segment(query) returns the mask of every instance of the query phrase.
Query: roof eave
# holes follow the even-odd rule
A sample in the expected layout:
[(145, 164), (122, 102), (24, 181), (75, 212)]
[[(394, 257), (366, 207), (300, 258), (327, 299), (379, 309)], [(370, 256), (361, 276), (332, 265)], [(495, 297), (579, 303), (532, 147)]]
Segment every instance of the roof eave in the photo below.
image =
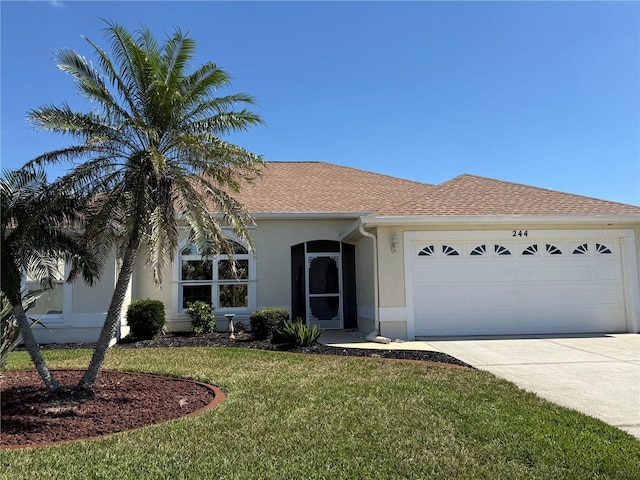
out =
[(542, 224), (568, 224), (572, 223), (591, 224), (603, 224), (612, 225), (619, 224), (640, 223), (640, 215), (617, 215), (607, 214), (605, 215), (479, 215), (467, 216), (459, 215), (437, 216), (367, 216), (360, 219), (363, 225), (370, 226), (424, 224), (429, 225), (454, 225), (505, 224), (515, 223), (531, 225)]
[(356, 219), (363, 216), (369, 215), (372, 212), (251, 212), (251, 216), (256, 220), (275, 219), (284, 219), (288, 220), (301, 219)]

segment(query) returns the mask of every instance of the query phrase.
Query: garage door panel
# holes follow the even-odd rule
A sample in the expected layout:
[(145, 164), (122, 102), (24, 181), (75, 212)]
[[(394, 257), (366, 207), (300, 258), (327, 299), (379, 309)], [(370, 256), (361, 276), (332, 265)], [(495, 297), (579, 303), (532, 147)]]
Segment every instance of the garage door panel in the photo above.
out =
[(464, 279), (464, 270), (462, 265), (454, 265), (444, 269), (439, 269), (439, 280), (442, 282), (462, 282)]
[(620, 272), (619, 268), (615, 265), (607, 264), (598, 264), (594, 265), (593, 274), (595, 280), (616, 280), (616, 281), (620, 279)]
[(512, 282), (520, 277), (518, 269), (514, 267), (513, 263), (509, 263), (505, 265), (495, 265), (492, 271), (494, 280), (501, 282)]
[(480, 283), (484, 282), (491, 277), (491, 270), (489, 266), (476, 264), (474, 265), (468, 265), (464, 270), (464, 282)]
[(566, 265), (546, 265), (544, 268), (544, 279), (547, 281), (566, 281), (570, 280), (571, 274), (570, 270), (568, 269)]
[[(505, 242), (496, 241), (440, 242), (428, 241), (436, 254), (413, 262), (414, 327), (416, 335), (472, 335), (612, 332), (625, 330), (625, 316), (622, 268), (614, 246), (606, 246), (611, 253), (603, 254), (604, 246), (598, 251), (595, 243), (584, 238), (568, 241), (526, 241), (508, 244), (510, 255), (497, 255), (505, 250)], [(460, 255), (448, 257), (444, 254), (452, 244)], [(532, 255), (522, 255), (522, 251), (531, 251)]]
[(573, 265), (569, 267), (571, 273), (570, 278), (573, 281), (591, 281), (593, 278), (592, 267), (588, 265)]

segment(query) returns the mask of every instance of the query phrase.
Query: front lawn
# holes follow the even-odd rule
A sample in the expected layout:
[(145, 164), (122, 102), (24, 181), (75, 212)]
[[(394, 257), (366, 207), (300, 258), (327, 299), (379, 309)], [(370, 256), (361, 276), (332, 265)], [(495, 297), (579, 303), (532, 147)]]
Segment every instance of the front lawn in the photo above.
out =
[[(109, 352), (105, 368), (189, 377), (217, 384), (228, 394), (225, 403), (197, 417), (175, 421), (90, 442), (80, 442), (52, 447), (0, 452), (0, 477), (10, 479), (313, 479), (392, 479), (396, 478), (489, 479), (539, 478), (550, 479), (640, 478), (640, 442), (628, 434), (579, 413), (556, 406), (484, 372), (404, 363), (357, 359), (308, 357), (283, 353), (227, 348), (163, 348), (155, 349), (114, 349)], [(84, 368), (91, 357), (88, 350), (45, 351), (52, 368)], [(25, 352), (12, 353), (7, 368), (31, 368)]]

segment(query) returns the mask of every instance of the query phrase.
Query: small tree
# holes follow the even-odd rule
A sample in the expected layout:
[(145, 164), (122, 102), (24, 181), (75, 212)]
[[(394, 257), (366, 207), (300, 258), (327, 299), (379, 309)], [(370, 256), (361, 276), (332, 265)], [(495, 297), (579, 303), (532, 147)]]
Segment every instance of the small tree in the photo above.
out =
[[(221, 139), (223, 135), (263, 123), (257, 115), (245, 109), (233, 110), (238, 105), (253, 105), (253, 98), (243, 93), (215, 98), (216, 91), (230, 84), (229, 75), (210, 61), (188, 73), (187, 68), (194, 56), (195, 42), (177, 29), (160, 45), (147, 27), (133, 34), (117, 24), (107, 22), (106, 32), (111, 48), (111, 56), (87, 38), (98, 60), (94, 64), (73, 50), (63, 49), (57, 52), (58, 68), (74, 78), (77, 88), (92, 104), (89, 112), (74, 112), (68, 104), (43, 106), (28, 113), (31, 123), (42, 129), (67, 135), (79, 141), (68, 147), (44, 154), (32, 161), (36, 164), (55, 163), (71, 160), (84, 160), (60, 180), (63, 185), (91, 196), (95, 210), (88, 222), (87, 231), (97, 242), (105, 238), (104, 231), (115, 224), (120, 227), (118, 246), (121, 253), (121, 265), (109, 308), (90, 363), (78, 386), (82, 389), (92, 390), (119, 320), (127, 290), (141, 247), (145, 246), (156, 283), (161, 286), (165, 264), (173, 260), (178, 241), (178, 217), (189, 226), (196, 244), (205, 245), (208, 239), (219, 250), (233, 258), (233, 252), (220, 223), (230, 226), (238, 237), (251, 245), (248, 227), (254, 223), (252, 217), (232, 195), (239, 190), (242, 183), (258, 175), (263, 162), (260, 157)], [(211, 216), (212, 210), (220, 213), (220, 221)]]
[(92, 244), (86, 242), (78, 227), (82, 219), (78, 214), (85, 206), (84, 199), (48, 183), (44, 172), (27, 169), (3, 171), (0, 187), (0, 207), (2, 236), (1, 261), (1, 288), (3, 297), (11, 306), (11, 312), (27, 350), (48, 391), (55, 392), (60, 386), (49, 370), (31, 331), (31, 323), (27, 317), (24, 306), (25, 302), (22, 279), (25, 272), (29, 272), (35, 277), (41, 279), (41, 289), (53, 288), (53, 279), (58, 275), (58, 261), (63, 258), (70, 262), (73, 268), (68, 278), (71, 282), (79, 270), (87, 282), (92, 282), (99, 275), (103, 258), (98, 250), (92, 250)]

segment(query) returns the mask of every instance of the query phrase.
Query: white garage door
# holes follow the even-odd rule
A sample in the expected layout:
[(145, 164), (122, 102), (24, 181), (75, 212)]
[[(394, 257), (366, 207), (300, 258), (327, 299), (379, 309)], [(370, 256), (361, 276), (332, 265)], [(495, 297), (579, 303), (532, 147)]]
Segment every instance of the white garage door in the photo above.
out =
[(447, 239), (445, 234), (418, 237), (410, 240), (411, 267), (415, 336), (609, 332), (626, 331), (624, 284), (618, 239), (601, 234), (597, 239), (589, 232), (573, 231), (561, 232), (555, 231), (485, 232)]

